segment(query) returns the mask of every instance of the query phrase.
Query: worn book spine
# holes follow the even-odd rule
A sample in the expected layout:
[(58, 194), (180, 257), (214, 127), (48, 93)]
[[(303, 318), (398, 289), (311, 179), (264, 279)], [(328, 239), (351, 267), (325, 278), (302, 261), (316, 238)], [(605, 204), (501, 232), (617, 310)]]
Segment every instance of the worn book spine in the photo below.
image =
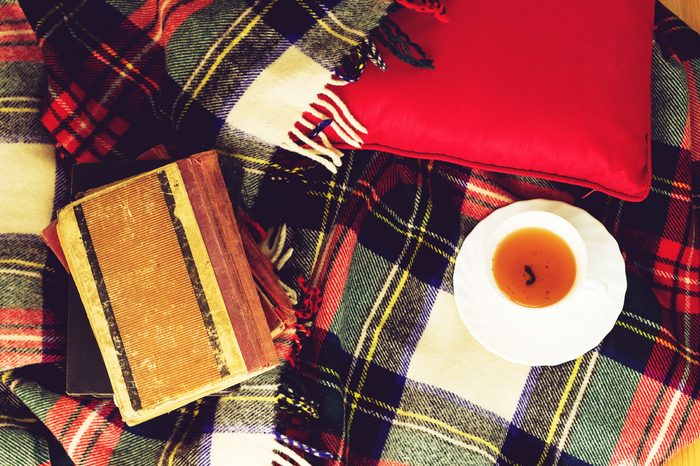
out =
[(205, 244), (208, 252), (215, 275), (221, 289), (231, 322), (245, 360), (249, 373), (274, 366), (278, 362), (268, 327), (264, 319), (251, 319), (246, 317), (252, 306), (257, 314), (264, 315), (259, 296), (246, 256), (232, 205), (228, 196), (226, 187), (215, 152), (196, 155), (180, 161), (178, 163)]
[[(246, 261), (240, 244), (230, 234), (221, 213), (201, 214), (202, 209), (216, 205), (215, 211), (222, 209), (218, 188), (206, 194), (213, 179), (195, 172), (214, 168), (206, 159), (217, 160), (210, 154), (193, 158), (202, 162), (175, 163), (94, 192), (62, 209), (58, 215), (58, 235), (108, 371), (116, 402), (127, 424), (135, 425), (239, 382), (275, 364), (274, 351)], [(198, 180), (196, 184), (186, 188), (185, 178)], [(201, 230), (196, 209), (203, 221)]]

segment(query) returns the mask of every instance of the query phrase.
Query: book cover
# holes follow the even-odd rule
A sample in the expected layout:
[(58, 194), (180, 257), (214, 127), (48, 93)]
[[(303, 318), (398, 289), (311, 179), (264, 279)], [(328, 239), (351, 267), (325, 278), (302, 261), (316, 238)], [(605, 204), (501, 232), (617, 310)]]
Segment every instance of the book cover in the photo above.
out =
[[(80, 297), (73, 281), (69, 280), (68, 286), (67, 313), (66, 394), (75, 396), (112, 397), (113, 394), (107, 373)], [(290, 300), (281, 286), (269, 260), (263, 253), (246, 226), (244, 219), (243, 224), (239, 221), (239, 231), (270, 331), (273, 338), (295, 323), (296, 317)], [(143, 154), (136, 160), (128, 160), (97, 163), (77, 164), (72, 167), (71, 180), (71, 198), (75, 199), (94, 189), (152, 170), (166, 164), (170, 160), (162, 147), (156, 147)], [(42, 239), (56, 255), (65, 268), (69, 269), (58, 239), (56, 225), (53, 221), (42, 233)], [(228, 393), (227, 389), (213, 396)]]
[[(68, 282), (67, 313), (66, 383), (66, 393), (75, 396), (113, 397), (113, 393), (107, 372), (85, 310), (74, 282), (71, 278)], [(71, 198), (75, 199), (88, 191), (164, 166), (168, 161), (140, 161), (125, 160), (101, 163), (76, 164), (72, 167), (71, 180)], [(59, 258), (66, 268), (65, 257), (58, 242), (56, 226), (43, 231), (44, 240)]]
[(115, 399), (126, 422), (132, 426), (246, 379), (278, 364), (273, 345), (216, 158), (214, 152), (197, 155), (94, 191), (64, 208), (58, 214), (58, 236), (107, 368)]

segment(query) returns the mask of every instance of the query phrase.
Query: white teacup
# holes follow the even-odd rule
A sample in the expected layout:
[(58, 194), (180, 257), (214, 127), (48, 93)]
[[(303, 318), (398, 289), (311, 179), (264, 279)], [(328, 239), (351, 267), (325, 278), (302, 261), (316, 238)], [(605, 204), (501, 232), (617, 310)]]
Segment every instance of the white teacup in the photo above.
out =
[[(588, 262), (588, 253), (583, 239), (578, 231), (567, 221), (554, 213), (543, 211), (524, 211), (504, 220), (493, 232), (488, 239), (485, 250), (484, 259), (485, 272), (492, 294), (512, 306), (528, 310), (545, 309), (564, 304), (580, 287), (592, 288), (597, 291), (604, 292), (607, 287), (599, 280), (586, 277)], [(510, 299), (500, 288), (496, 282), (493, 272), (493, 259), (497, 248), (502, 241), (512, 233), (525, 228), (535, 228), (544, 229), (556, 235), (568, 245), (575, 259), (576, 269), (574, 282), (566, 295), (561, 299), (549, 305), (535, 308), (521, 305)]]

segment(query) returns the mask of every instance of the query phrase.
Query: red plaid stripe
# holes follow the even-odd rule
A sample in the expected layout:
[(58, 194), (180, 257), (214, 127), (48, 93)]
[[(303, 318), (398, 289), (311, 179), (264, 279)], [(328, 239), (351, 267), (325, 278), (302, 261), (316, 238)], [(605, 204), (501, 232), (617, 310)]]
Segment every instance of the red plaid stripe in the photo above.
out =
[(690, 396), (694, 392), (694, 387), (686, 384), (683, 380), (697, 380), (700, 363), (697, 353), (694, 354), (684, 349), (682, 345), (662, 333), (657, 337), (656, 342), (653, 348), (646, 368), (645, 375), (659, 381), (666, 381), (667, 386), (676, 387), (681, 391)]
[(352, 256), (357, 244), (357, 234), (351, 230), (343, 235), (337, 230), (329, 235), (328, 242), (337, 244), (337, 253), (332, 264), (327, 264), (328, 256), (322, 258), (320, 270), (327, 270), (328, 280), (324, 293), (324, 298), (314, 324), (315, 330), (311, 335), (311, 341), (315, 352), (320, 351), (325, 337), (330, 330), (330, 326), (333, 321), (341, 299), (344, 286), (347, 281)]
[(64, 360), (64, 332), (52, 311), (47, 309), (0, 309), (0, 357), (2, 369), (16, 368), (32, 364), (54, 362), (58, 362)]
[(34, 33), (27, 21), (19, 5), (15, 3), (4, 5), (0, 5), (0, 62), (6, 62), (41, 61), (41, 52)]
[[(655, 174), (650, 199), (655, 200), (666, 199), (662, 218), (647, 220), (650, 231), (644, 232), (623, 222), (619, 227), (620, 243), (625, 245), (626, 260), (629, 270), (649, 278), (655, 295), (664, 310), (660, 330), (657, 335), (643, 375), (638, 385), (612, 459), (612, 464), (618, 464), (625, 459), (638, 458), (640, 462), (660, 463), (670, 451), (693, 440), (698, 432), (698, 408), (689, 404), (697, 394), (700, 366), (700, 359), (697, 351), (700, 346), (700, 329), (697, 325), (696, 316), (700, 311), (700, 257), (697, 216), (697, 182), (694, 178), (694, 164), (700, 157), (700, 153), (690, 149), (700, 147), (697, 132), (697, 125), (700, 108), (693, 69), (674, 55), (679, 65), (685, 68), (688, 89), (689, 105), (684, 134), (679, 149), (679, 163), (675, 164), (674, 170), (663, 175)], [(655, 232), (656, 225), (663, 227)]]
[(42, 118), (42, 122), (56, 140), (57, 147), (64, 150), (59, 152), (63, 157), (70, 156), (82, 162), (92, 162), (100, 160), (113, 148), (117, 141), (128, 129), (129, 125), (127, 121), (115, 115), (110, 115), (104, 106), (92, 99), (87, 99), (84, 91), (74, 83), (69, 86), (68, 90), (61, 93), (54, 99), (49, 108)]
[(167, 44), (174, 33), (188, 17), (205, 7), (211, 4), (213, 0), (196, 0), (189, 2), (163, 2), (159, 0), (147, 0), (144, 4), (132, 13), (129, 18), (138, 28), (146, 31), (153, 41), (159, 43), (163, 46)]
[(117, 409), (112, 401), (101, 400), (91, 400), (86, 404), (80, 403), (77, 399), (62, 395), (56, 402), (49, 411), (44, 422), (51, 431), (62, 444), (71, 458), (78, 464), (88, 464), (96, 466), (109, 464), (109, 460), (124, 431), (124, 424), (116, 411)]
[[(639, 458), (641, 463), (645, 463), (647, 459), (652, 460), (652, 464), (660, 464), (661, 456), (667, 453), (682, 421), (687, 423), (688, 419), (697, 419), (697, 406), (692, 408), (696, 415), (690, 418), (685, 411), (691, 398), (686, 395), (671, 389), (655, 380), (643, 376), (640, 380), (617, 445), (611, 459), (611, 464), (629, 464), (629, 458)], [(697, 429), (694, 435), (685, 434), (688, 440), (697, 436)], [(698, 424), (695, 420), (692, 424)]]

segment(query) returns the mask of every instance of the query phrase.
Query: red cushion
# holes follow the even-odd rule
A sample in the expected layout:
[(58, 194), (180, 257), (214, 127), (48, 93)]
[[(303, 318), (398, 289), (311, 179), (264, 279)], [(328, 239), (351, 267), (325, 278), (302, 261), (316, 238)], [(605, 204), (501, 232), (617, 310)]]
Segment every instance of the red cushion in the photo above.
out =
[(433, 16), (404, 10), (391, 17), (434, 60), (435, 70), (417, 69), (400, 61), (383, 49), (383, 56), (389, 68), (385, 73), (370, 64), (359, 82), (337, 90), (359, 121), (368, 128), (363, 147), (409, 156), (442, 160), (488, 170), (529, 175), (586, 186), (628, 200), (640, 201), (649, 193), (651, 173), (649, 153), (650, 117), (650, 78), (654, 0), (597, 0), (579, 1), (543, 0), (536, 2), (500, 0), (459, 0), (447, 3), (448, 24), (437, 22)]

